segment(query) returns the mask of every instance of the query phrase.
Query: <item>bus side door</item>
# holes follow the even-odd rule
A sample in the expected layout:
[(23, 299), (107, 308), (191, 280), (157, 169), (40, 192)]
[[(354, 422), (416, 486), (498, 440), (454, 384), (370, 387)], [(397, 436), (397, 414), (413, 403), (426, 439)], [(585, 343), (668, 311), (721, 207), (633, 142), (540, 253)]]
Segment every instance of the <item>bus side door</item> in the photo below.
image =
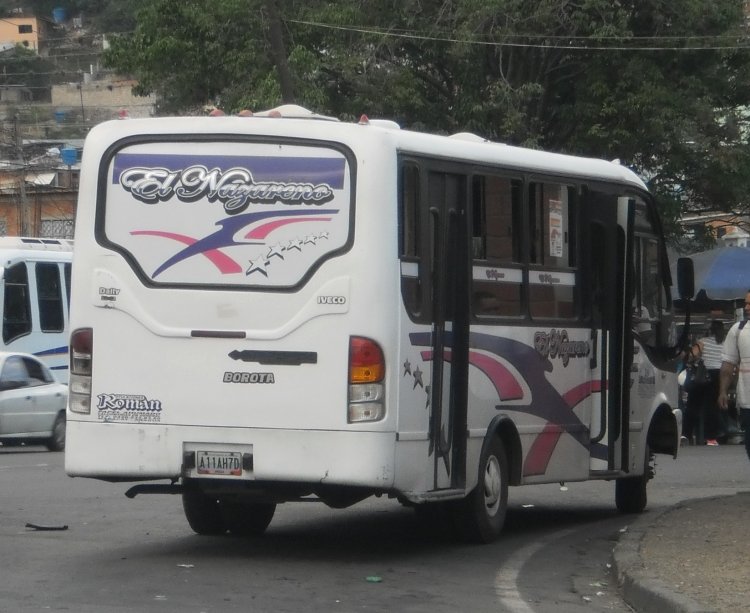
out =
[(461, 488), (465, 485), (465, 463), (467, 408), (469, 299), (468, 294), (469, 264), (466, 202), (467, 196), (467, 181), (464, 175), (447, 172), (429, 171), (427, 181), (427, 218), (430, 231), (425, 259), (430, 273), (430, 305), (432, 328), (431, 390), (428, 396), (430, 407), (430, 450), (433, 456), (434, 489)]
[(633, 201), (615, 194), (590, 190), (585, 197), (588, 225), (588, 252), (592, 337), (596, 346), (592, 356), (592, 376), (599, 391), (599, 401), (594, 405), (591, 426), (591, 473), (618, 471), (628, 465), (628, 414), (633, 347), (630, 323), (630, 307), (632, 300), (632, 288), (628, 281), (628, 265), (632, 248)]

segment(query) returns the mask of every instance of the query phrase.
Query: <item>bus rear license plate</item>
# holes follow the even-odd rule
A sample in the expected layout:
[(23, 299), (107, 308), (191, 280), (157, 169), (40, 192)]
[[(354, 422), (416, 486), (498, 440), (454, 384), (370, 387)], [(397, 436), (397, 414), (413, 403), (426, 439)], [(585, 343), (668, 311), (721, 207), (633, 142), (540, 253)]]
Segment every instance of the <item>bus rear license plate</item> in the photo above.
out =
[(198, 474), (207, 475), (218, 475), (241, 476), (242, 472), (242, 458), (240, 452), (196, 451), (196, 469)]

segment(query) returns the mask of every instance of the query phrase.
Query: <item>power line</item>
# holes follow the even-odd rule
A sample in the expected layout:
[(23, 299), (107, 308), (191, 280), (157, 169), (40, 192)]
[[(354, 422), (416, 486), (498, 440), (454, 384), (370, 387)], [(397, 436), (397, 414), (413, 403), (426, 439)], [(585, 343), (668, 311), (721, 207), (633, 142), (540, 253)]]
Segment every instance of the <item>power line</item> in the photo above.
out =
[[(619, 46), (580, 44), (572, 42), (582, 40), (596, 41), (606, 39), (605, 37), (593, 36), (588, 37), (564, 36), (559, 37), (539, 35), (515, 34), (508, 35), (509, 39), (520, 38), (542, 38), (546, 41), (551, 40), (565, 40), (572, 41), (565, 45), (558, 42), (531, 43), (517, 42), (512, 40), (492, 41), (444, 36), (431, 36), (405, 31), (397, 31), (351, 26), (343, 26), (318, 22), (298, 20), (287, 20), (291, 23), (313, 27), (384, 37), (447, 43), (499, 47), (509, 47), (572, 50), (597, 51), (708, 51), (750, 49), (750, 41), (747, 37), (723, 35), (715, 37), (714, 41), (723, 38), (743, 39), (743, 44), (707, 44), (696, 46), (687, 45), (677, 46)], [(658, 42), (665, 40), (678, 40), (691, 41), (697, 38), (692, 36), (676, 37), (672, 38), (658, 37), (612, 37), (613, 40), (652, 40)]]

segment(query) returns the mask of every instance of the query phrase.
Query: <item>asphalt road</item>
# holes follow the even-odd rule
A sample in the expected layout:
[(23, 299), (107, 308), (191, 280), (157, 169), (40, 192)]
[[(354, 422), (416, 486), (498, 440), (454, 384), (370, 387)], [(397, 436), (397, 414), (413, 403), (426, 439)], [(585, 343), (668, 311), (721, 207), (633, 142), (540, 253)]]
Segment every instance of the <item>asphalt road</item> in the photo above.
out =
[[(615, 513), (612, 483), (591, 483), (513, 488), (504, 537), (490, 546), (468, 546), (421, 525), (413, 512), (388, 499), (372, 499), (345, 510), (333, 510), (315, 503), (281, 505), (266, 535), (256, 539), (194, 536), (185, 522), (179, 496), (154, 495), (125, 499), (127, 485), (69, 478), (63, 472), (63, 454), (34, 448), (0, 448), (0, 578), (0, 611), (165, 612), (407, 611), (411, 612), (506, 611), (513, 613), (540, 613), (566, 611), (631, 611), (621, 600), (610, 574), (611, 548), (632, 519)], [(660, 457), (650, 489), (650, 507), (656, 509), (686, 498), (733, 493), (747, 481), (742, 471), (727, 471), (727, 462), (742, 458), (737, 448), (687, 448), (679, 462)]]

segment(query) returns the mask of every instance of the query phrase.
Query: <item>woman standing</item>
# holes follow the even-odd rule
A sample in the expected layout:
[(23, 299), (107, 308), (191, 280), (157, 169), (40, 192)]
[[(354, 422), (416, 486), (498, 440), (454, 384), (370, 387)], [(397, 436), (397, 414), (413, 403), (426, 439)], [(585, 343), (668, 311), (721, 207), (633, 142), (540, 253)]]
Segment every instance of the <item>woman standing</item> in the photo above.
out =
[[(721, 431), (717, 401), (719, 388), (719, 374), (721, 366), (721, 358), (722, 346), (726, 333), (723, 322), (716, 320), (712, 320), (709, 329), (709, 335), (697, 341), (690, 352), (693, 360), (702, 359), (710, 377), (709, 383), (690, 393), (688, 401), (695, 412), (696, 420), (695, 426), (696, 444), (705, 444), (711, 446), (718, 446), (717, 438), (724, 434)], [(695, 396), (692, 403), (690, 396)]]

